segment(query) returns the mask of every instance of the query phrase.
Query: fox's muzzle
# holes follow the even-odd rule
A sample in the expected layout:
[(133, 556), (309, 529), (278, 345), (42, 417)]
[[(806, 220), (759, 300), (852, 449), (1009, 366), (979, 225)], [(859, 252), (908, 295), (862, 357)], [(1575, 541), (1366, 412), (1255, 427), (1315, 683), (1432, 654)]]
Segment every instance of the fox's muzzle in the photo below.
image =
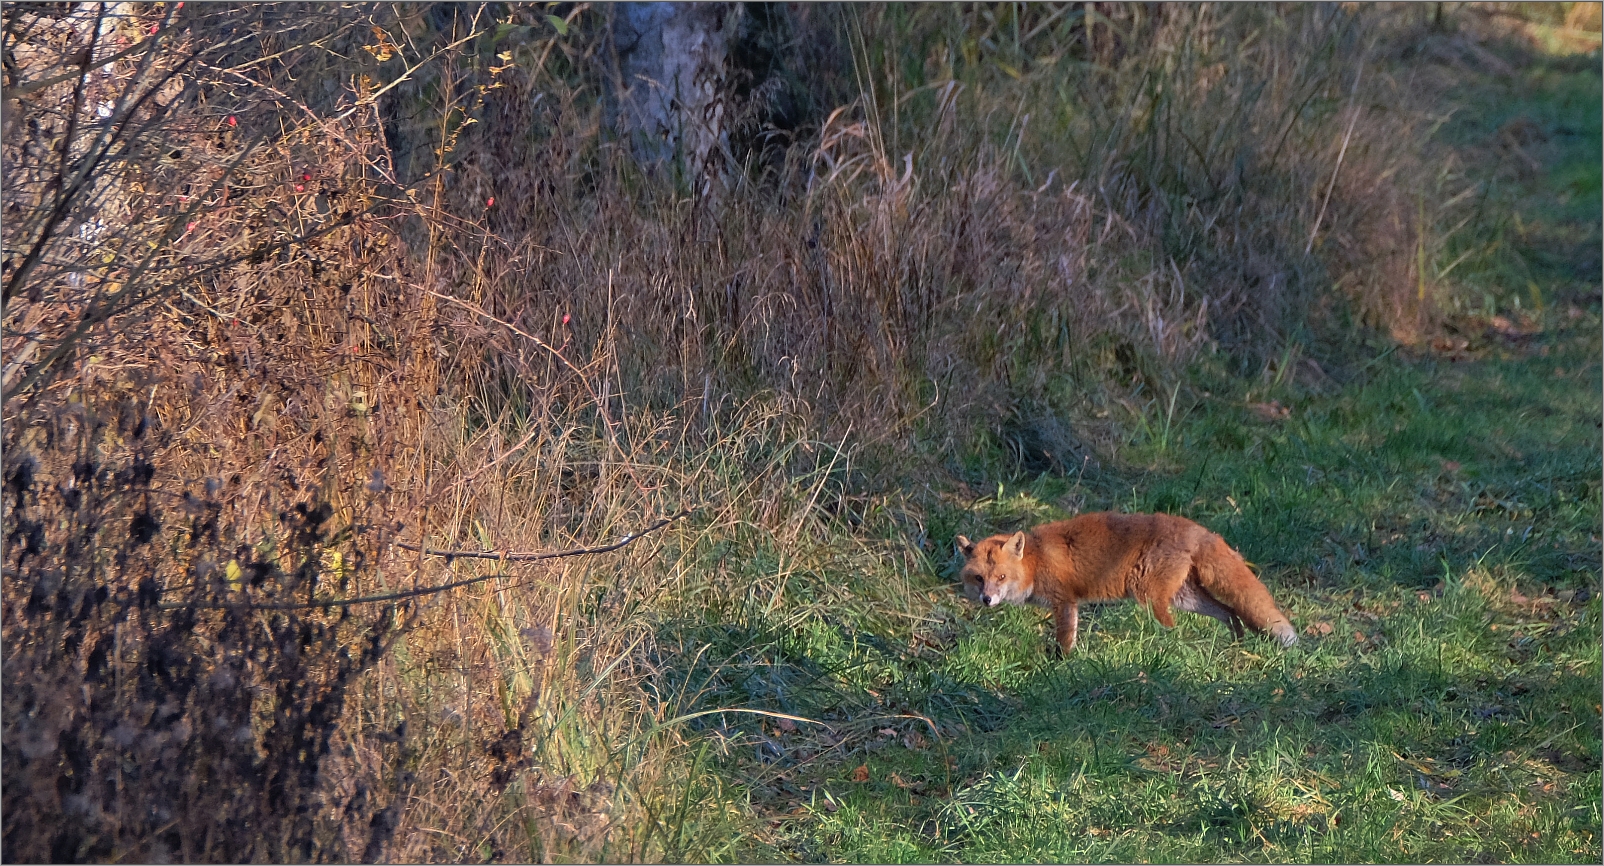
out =
[(995, 606), (1000, 603), (1001, 599), (1000, 596), (982, 594), (981, 599), (984, 604), (988, 606)]

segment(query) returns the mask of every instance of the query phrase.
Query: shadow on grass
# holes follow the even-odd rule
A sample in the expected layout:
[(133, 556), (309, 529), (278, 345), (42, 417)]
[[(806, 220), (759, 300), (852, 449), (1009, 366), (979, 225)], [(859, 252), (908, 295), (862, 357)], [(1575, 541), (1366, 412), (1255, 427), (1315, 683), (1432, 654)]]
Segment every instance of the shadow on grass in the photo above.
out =
[[(1477, 588), (1458, 585), (1391, 626), (1419, 625), (1413, 633), (1389, 634), (1385, 627), (1357, 642), (1344, 628), (1283, 653), (1256, 638), (1234, 643), (1208, 623), (1186, 621), (1170, 633), (1133, 608), (1104, 608), (1084, 650), (1063, 661), (1047, 657), (1040, 623), (1022, 610), (974, 624), (947, 623), (926, 640), (875, 634), (823, 620), (795, 626), (669, 628), (660, 639), (686, 648), (661, 679), (664, 689), (684, 696), (683, 712), (728, 707), (761, 709), (818, 720), (819, 727), (732, 713), (698, 720), (699, 733), (720, 742), (716, 772), (776, 829), (756, 850), (804, 859), (886, 860), (1183, 859), (1224, 850), (1258, 858), (1273, 850), (1379, 859), (1398, 856), (1394, 827), (1428, 828), (1447, 811), (1494, 807), (1516, 786), (1554, 793), (1554, 778), (1597, 782), (1598, 734), (1560, 720), (1597, 702), (1596, 672), (1566, 655), (1587, 643), (1587, 621), (1597, 624), (1596, 599), (1542, 641), (1550, 663), (1512, 672), (1485, 663), (1500, 647), (1484, 626), (1492, 609)], [(1464, 860), (1515, 856), (1510, 849), (1462, 835), (1419, 841), (1419, 855)], [(856, 814), (876, 828), (854, 837), (842, 823)], [(1013, 658), (998, 655), (1000, 645), (1020, 648)], [(1586, 823), (1587, 818), (1567, 813), (1554, 820)], [(979, 647), (987, 663), (968, 664)]]

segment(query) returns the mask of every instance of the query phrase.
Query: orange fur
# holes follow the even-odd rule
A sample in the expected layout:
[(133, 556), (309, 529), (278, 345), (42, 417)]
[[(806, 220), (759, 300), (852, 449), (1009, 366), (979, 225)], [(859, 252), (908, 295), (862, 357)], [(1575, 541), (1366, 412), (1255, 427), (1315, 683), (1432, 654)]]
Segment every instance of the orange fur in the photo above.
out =
[(1165, 514), (1122, 514), (1102, 512), (1039, 526), (1026, 533), (993, 536), (976, 543), (958, 535), (958, 549), (965, 559), (961, 576), (966, 590), (986, 604), (1031, 603), (1049, 608), (1054, 613), (1057, 642), (1066, 653), (1076, 644), (1079, 603), (1130, 598), (1148, 607), (1164, 627), (1173, 627), (1172, 607), (1218, 618), (1240, 636), (1244, 624), (1289, 646), (1297, 642), (1296, 632), (1260, 580), (1250, 571), (1242, 557), (1218, 535), (1187, 519)]

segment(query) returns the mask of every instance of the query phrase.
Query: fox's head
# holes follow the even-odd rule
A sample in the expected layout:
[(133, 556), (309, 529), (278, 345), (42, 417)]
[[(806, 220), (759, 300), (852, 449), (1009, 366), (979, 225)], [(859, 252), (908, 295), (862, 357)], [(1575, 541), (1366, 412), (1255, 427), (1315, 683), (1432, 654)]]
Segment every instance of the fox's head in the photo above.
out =
[(1026, 538), (1024, 532), (1016, 532), (1012, 536), (996, 535), (974, 543), (961, 534), (955, 538), (958, 550), (965, 558), (961, 578), (965, 593), (989, 606), (1005, 602), (1026, 603), (1034, 590), (1034, 575), (1025, 567), (1024, 556)]

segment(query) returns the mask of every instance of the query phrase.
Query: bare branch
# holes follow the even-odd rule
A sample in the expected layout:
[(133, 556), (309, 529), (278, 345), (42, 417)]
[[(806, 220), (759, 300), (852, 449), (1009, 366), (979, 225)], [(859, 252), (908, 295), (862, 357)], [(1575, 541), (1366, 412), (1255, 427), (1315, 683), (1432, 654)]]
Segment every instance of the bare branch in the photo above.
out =
[[(627, 534), (614, 544), (554, 551), (527, 552), (443, 550), (427, 548), (398, 541), (395, 546), (426, 555), (444, 557), (449, 560), (459, 558), (486, 559), (504, 562), (528, 562), (613, 552), (693, 513), (697, 508), (691, 507), (657, 521), (641, 530)], [(159, 609), (170, 610), (185, 608), (243, 610), (295, 610), (344, 607), (360, 604), (391, 602), (435, 594), (493, 579), (499, 574), (489, 574), (441, 585), (374, 596), (306, 603), (248, 603), (238, 604), (184, 603), (159, 605)]]

